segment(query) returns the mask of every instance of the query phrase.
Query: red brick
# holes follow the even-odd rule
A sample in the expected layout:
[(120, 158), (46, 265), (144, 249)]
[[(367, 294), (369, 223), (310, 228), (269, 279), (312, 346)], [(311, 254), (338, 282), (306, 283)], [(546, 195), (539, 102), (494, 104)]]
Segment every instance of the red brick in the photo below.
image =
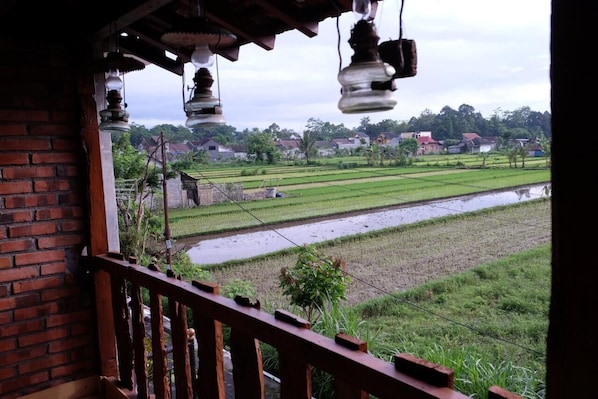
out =
[(11, 312), (0, 312), (0, 325), (6, 324), (12, 321), (13, 319), (13, 313)]
[(4, 124), (0, 126), (0, 136), (22, 136), (26, 135), (27, 131), (26, 124)]
[(46, 111), (34, 111), (12, 110), (0, 110), (0, 120), (7, 122), (34, 122), (38, 121), (40, 122), (44, 122), (49, 120), (49, 113)]
[(18, 365), (18, 372), (22, 374), (28, 373), (42, 369), (48, 369), (54, 366), (60, 366), (68, 362), (68, 356), (65, 352), (52, 355), (47, 355), (41, 358), (38, 358), (32, 361), (26, 363), (22, 363)]
[(23, 281), (17, 282), (13, 282), (13, 294), (19, 294), (30, 291), (38, 291), (44, 289), (55, 288), (64, 284), (63, 278), (59, 277), (51, 277), (47, 278), (38, 278), (34, 280)]
[(31, 216), (31, 212), (27, 211), (16, 211), (12, 212), (3, 212), (0, 216), (0, 223), (14, 223), (31, 222), (32, 220)]
[(34, 332), (40, 331), (43, 327), (43, 322), (40, 318), (36, 320), (31, 320), (26, 322), (16, 323), (12, 323), (6, 326), (4, 326), (0, 332), (0, 338), (7, 338), (13, 336), (17, 336), (29, 333)]
[(63, 218), (64, 210), (64, 208), (49, 208), (51, 209), (46, 209), (36, 210), (35, 217), (36, 220), (45, 220), (58, 219)]
[(8, 226), (8, 236), (12, 238), (27, 236), (51, 234), (56, 233), (57, 229), (56, 223), (49, 222), (45, 223), (35, 223), (26, 225), (18, 226)]
[(0, 165), (25, 165), (29, 164), (29, 155), (25, 153), (3, 153), (0, 157)]
[(77, 129), (67, 124), (57, 124), (54, 123), (50, 124), (43, 124), (35, 125), (31, 126), (29, 131), (31, 136), (56, 136), (73, 137), (77, 130)]
[(15, 182), (0, 183), (0, 195), (29, 193), (32, 192), (31, 182), (25, 181), (18, 181)]
[(42, 237), (38, 238), (38, 248), (43, 249), (54, 248), (59, 247), (76, 245), (81, 243), (84, 241), (84, 237), (80, 235), (76, 234), (71, 234), (69, 235), (63, 235), (48, 237)]
[(31, 358), (35, 357), (38, 358), (47, 354), (47, 348), (43, 345), (39, 345), (41, 346), (26, 348), (28, 349), (22, 349), (14, 350), (9, 353), (6, 353), (5, 358), (5, 364), (14, 364), (19, 363), (22, 359), (27, 358)]
[(3, 177), (6, 179), (33, 178), (51, 177), (55, 175), (55, 171), (53, 167), (19, 167), (17, 168), (8, 168), (4, 169), (3, 173)]
[[(30, 374), (16, 378), (0, 382), (0, 392), (7, 393), (29, 387), (33, 385), (42, 383), (47, 381), (50, 379), (48, 371), (44, 371), (34, 374)], [(15, 398), (23, 395), (16, 395)]]
[(7, 233), (5, 228), (3, 227), (1, 227), (0, 230), (0, 240), (3, 240), (7, 238)]
[(9, 267), (10, 267), (11, 261), (12, 258), (8, 257), (3, 257), (1, 258), (0, 259), (0, 269), (5, 269)]
[(81, 198), (79, 194), (75, 192), (71, 192), (67, 194), (59, 194), (58, 197), (58, 204), (63, 205), (73, 205), (77, 204), (81, 202)]
[(29, 267), (20, 267), (0, 270), (0, 282), (12, 282), (25, 279), (29, 279), (34, 278), (39, 276), (39, 268), (36, 266), (31, 266)]
[(74, 153), (66, 152), (54, 152), (52, 153), (36, 153), (32, 155), (32, 164), (40, 164), (63, 163), (75, 163), (79, 162), (78, 154)]
[(66, 272), (66, 266), (65, 262), (56, 262), (49, 264), (45, 264), (41, 266), (41, 275), (60, 274), (62, 274)]
[(68, 340), (53, 340), (49, 345), (48, 351), (51, 353), (61, 352), (67, 350), (84, 346), (92, 344), (92, 335), (85, 335), (75, 338), (71, 336)]
[(74, 325), (83, 321), (86, 325), (90, 318), (90, 313), (87, 309), (83, 311), (75, 312), (74, 313), (53, 315), (47, 318), (47, 328), (55, 327), (63, 325)]
[(16, 139), (2, 140), (0, 148), (5, 151), (46, 151), (51, 150), (51, 141), (48, 139), (35, 139), (28, 138), (24, 139)]
[(85, 225), (82, 220), (73, 220), (69, 221), (66, 221), (61, 224), (61, 230), (64, 232), (68, 232), (81, 231), (84, 229)]
[(57, 191), (66, 191), (71, 189), (70, 181), (61, 179), (59, 180), (40, 180), (34, 182), (34, 192)]
[[(72, 128), (73, 124), (72, 122), (78, 122), (79, 114), (75, 112), (68, 110), (70, 111), (52, 111), (52, 121), (69, 122), (69, 124), (62, 125), (64, 130), (69, 127)], [(69, 130), (68, 136), (74, 136), (70, 133), (75, 133), (79, 130)], [(72, 108), (71, 104), (69, 102), (68, 105)], [(73, 94), (75, 93), (70, 93)]]
[(5, 198), (5, 206), (7, 209), (28, 207), (32, 207), (47, 206), (56, 205), (57, 201), (56, 195), (48, 194), (40, 194), (36, 195), (31, 195), (15, 197), (9, 197)]
[(62, 177), (77, 177), (83, 174), (81, 168), (76, 166), (63, 165), (57, 167), (57, 176)]
[(53, 149), (56, 151), (63, 151), (65, 150), (74, 151), (78, 150), (78, 145), (75, 141), (71, 140), (61, 139), (54, 139), (52, 143), (53, 143)]
[[(0, 297), (4, 297), (8, 296), (9, 290), (7, 285), (0, 285)], [(1, 315), (0, 317), (0, 321), (2, 319)], [(2, 324), (1, 322), (0, 324)]]
[(51, 251), (39, 251), (32, 253), (23, 254), (19, 254), (15, 255), (15, 265), (19, 266), (40, 263), (44, 263), (53, 262), (65, 259), (65, 255), (64, 250), (55, 250)]
[(0, 340), (0, 353), (12, 353), (17, 347), (17, 343), (15, 339), (13, 338), (9, 338), (11, 339), (4, 339)]
[(58, 312), (58, 304), (54, 303), (43, 304), (29, 307), (19, 308), (14, 310), (14, 321), (20, 321), (40, 317), (44, 317), (54, 312)]
[(86, 322), (88, 323), (72, 324), (70, 327), (71, 331), (70, 329), (72, 335), (77, 335), (92, 334), (92, 332), (90, 328), (90, 323), (92, 322)]
[(67, 365), (54, 368), (51, 369), (51, 377), (53, 379), (72, 375), (74, 373), (81, 373), (82, 370), (87, 370), (90, 372), (94, 372), (95, 368), (94, 369), (94, 364), (91, 360), (78, 363), (74, 363)]
[(33, 345), (41, 343), (50, 343), (52, 342), (68, 336), (68, 328), (59, 328), (57, 329), (50, 329), (37, 333), (24, 335), (20, 335), (17, 340), (19, 347), (24, 348)]
[(12, 379), (16, 374), (16, 373), (13, 368), (6, 367), (4, 368), (0, 368), (0, 381), (5, 380)]
[(26, 239), (9, 241), (2, 240), (4, 241), (0, 243), (0, 253), (5, 253), (25, 251), (32, 250), (35, 248), (33, 240), (29, 238)]
[(40, 293), (41, 295), (41, 300), (45, 302), (48, 301), (53, 301), (61, 299), (70, 298), (75, 296), (80, 295), (79, 286), (72, 286), (67, 288), (59, 289), (46, 290)]

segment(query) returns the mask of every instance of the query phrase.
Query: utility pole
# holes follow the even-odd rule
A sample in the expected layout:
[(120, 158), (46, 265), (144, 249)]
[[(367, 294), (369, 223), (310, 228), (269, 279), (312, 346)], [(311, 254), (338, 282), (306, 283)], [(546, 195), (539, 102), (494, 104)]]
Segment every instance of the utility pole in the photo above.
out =
[(171, 267), (172, 260), (172, 256), (171, 252), (172, 246), (169, 222), (167, 190), (166, 165), (166, 150), (164, 136), (163, 131), (160, 134), (161, 143), (162, 161), (162, 169), (163, 179), (162, 178), (163, 191), (164, 222), (165, 229), (164, 230), (166, 250), (166, 274), (171, 277), (175, 275)]

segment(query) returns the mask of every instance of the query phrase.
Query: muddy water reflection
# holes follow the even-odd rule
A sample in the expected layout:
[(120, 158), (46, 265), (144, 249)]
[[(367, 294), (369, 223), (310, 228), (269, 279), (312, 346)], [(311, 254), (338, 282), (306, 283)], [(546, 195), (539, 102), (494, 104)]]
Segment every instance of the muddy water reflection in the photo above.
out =
[(549, 195), (550, 185), (542, 184), (513, 190), (483, 194), (477, 194), (446, 200), (433, 201), (422, 205), (412, 206), (319, 222), (265, 231), (234, 235), (221, 238), (200, 241), (187, 252), (193, 262), (199, 264), (216, 264), (231, 260), (244, 259), (297, 246), (321, 242), (349, 235), (353, 235), (416, 222), (432, 218), (474, 211), (486, 208), (516, 203), (534, 199)]

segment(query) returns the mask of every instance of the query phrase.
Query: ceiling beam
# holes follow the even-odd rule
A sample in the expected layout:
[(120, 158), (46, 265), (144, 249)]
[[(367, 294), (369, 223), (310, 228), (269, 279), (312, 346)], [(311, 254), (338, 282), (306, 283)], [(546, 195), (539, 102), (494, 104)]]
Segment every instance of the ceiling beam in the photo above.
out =
[(165, 69), (180, 76), (182, 76), (184, 72), (184, 63), (189, 60), (189, 56), (184, 56), (180, 55), (175, 59), (167, 57), (163, 49), (155, 47), (144, 41), (131, 36), (119, 38), (119, 47), (126, 52)]
[(315, 37), (318, 33), (318, 28), (319, 24), (317, 22), (313, 22), (303, 23), (291, 17), (289, 12), (285, 12), (278, 7), (266, 0), (255, 0), (255, 4), (259, 6), (272, 16), (277, 18), (286, 24), (293, 28), (298, 30), (304, 34), (309, 37)]
[(253, 42), (266, 50), (273, 50), (276, 38), (275, 34), (265, 35), (250, 32), (242, 26), (240, 25), (238, 20), (231, 23), (221, 17), (221, 15), (226, 15), (228, 14), (220, 9), (215, 12), (210, 12), (210, 10), (205, 10), (205, 17), (210, 21), (229, 31), (237, 36), (237, 44), (240, 46), (248, 43)]
[(100, 28), (87, 39), (87, 41), (92, 43), (104, 40), (116, 31), (119, 31), (159, 9), (173, 1), (174, 0), (150, 0), (142, 3), (141, 5), (121, 14), (117, 19)]

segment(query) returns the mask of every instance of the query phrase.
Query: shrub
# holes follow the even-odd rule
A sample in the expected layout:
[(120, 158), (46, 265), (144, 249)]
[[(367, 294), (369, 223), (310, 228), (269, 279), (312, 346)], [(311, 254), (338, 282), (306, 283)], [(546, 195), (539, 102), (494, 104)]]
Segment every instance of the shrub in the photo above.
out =
[(345, 299), (346, 287), (350, 280), (345, 271), (346, 265), (341, 259), (324, 257), (312, 247), (306, 246), (299, 250), (298, 260), (293, 268), (282, 268), (279, 278), (280, 286), (283, 290), (283, 295), (288, 296), (291, 304), (302, 308), (308, 320), (313, 323), (321, 314), (321, 310), (327, 306), (337, 304), (341, 299)]

